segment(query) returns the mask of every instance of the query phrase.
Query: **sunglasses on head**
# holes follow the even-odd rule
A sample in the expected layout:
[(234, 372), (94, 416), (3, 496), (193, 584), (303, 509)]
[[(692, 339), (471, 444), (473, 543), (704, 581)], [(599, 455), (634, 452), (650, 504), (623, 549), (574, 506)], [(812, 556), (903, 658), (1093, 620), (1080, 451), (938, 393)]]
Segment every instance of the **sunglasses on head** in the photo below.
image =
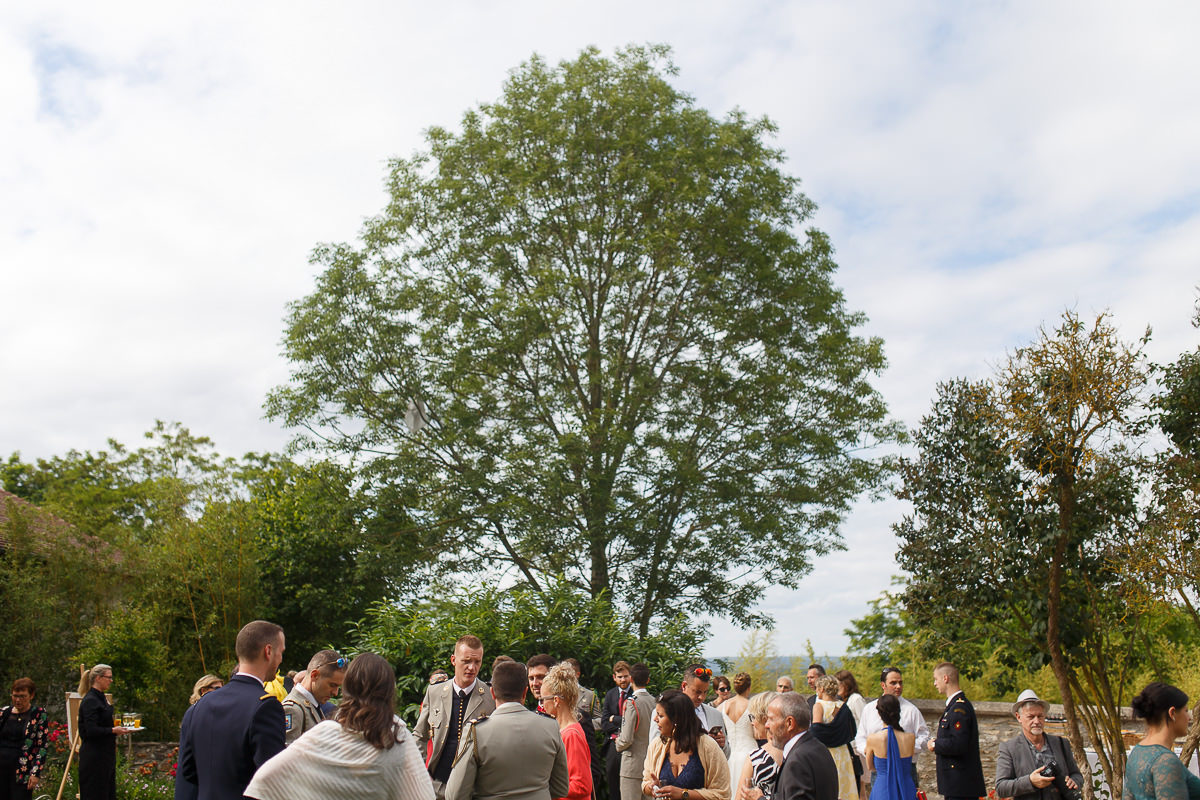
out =
[(350, 662), (349, 658), (343, 657), (338, 657), (340, 658), (322, 664), (319, 668), (323, 668), (330, 665), (336, 665), (338, 670), (343, 670), (347, 668)]
[(713, 673), (712, 669), (702, 667), (694, 669), (693, 673), (695, 677), (707, 681), (711, 680)]

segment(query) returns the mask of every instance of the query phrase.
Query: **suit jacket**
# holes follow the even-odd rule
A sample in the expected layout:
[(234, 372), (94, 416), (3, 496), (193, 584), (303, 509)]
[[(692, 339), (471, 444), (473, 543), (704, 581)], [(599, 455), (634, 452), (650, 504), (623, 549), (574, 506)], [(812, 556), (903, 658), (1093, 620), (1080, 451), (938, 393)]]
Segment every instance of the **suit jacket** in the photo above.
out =
[(980, 759), (978, 726), (973, 706), (960, 691), (948, 704), (939, 723), (937, 736), (934, 742), (938, 788), (943, 797), (960, 798), (978, 798), (986, 795), (986, 786)]
[(615, 686), (607, 691), (601, 710), (600, 729), (603, 735), (604, 746), (605, 750), (609, 748), (619, 732), (622, 724), (622, 717), (620, 699), (622, 690)]
[[(1028, 741), (1022, 732), (1001, 744), (997, 756), (995, 789), (998, 797), (1023, 798), (1027, 800), (1059, 800), (1059, 794), (1053, 784), (1041, 790), (1034, 787), (1029, 776), (1038, 764)], [(1064, 770), (1077, 784), (1082, 785), (1082, 776), (1074, 758), (1069, 742), (1061, 737), (1049, 734), (1044, 734), (1050, 753)]]
[(788, 753), (781, 764), (775, 792), (771, 800), (838, 800), (839, 779), (837, 769), (830, 751), (814, 737), (806, 732)]
[(529, 711), (518, 703), (504, 703), (487, 718), (469, 722), (465, 727), (457, 758), (445, 788), (445, 800), (549, 800), (566, 797), (569, 790), (569, 777), (566, 753), (557, 722), (553, 719)]
[(654, 697), (644, 690), (635, 692), (634, 697), (626, 701), (620, 732), (614, 746), (621, 756), (619, 777), (638, 778), (642, 776), (648, 749), (656, 702)]
[[(725, 717), (720, 710), (704, 702), (700, 707), (704, 712), (708, 724), (704, 726), (706, 732), (714, 727), (720, 726), (723, 730), (725, 726)], [(725, 743), (722, 749), (727, 758), (731, 754), (731, 749), (729, 739), (733, 732), (724, 729)]]
[(281, 702), (252, 676), (236, 674), (221, 690), (207, 693), (185, 713), (180, 736), (178, 774), (198, 787), (198, 800), (240, 800), (255, 771), (266, 761), (285, 748), (284, 717)]
[[(428, 687), (416, 725), (413, 732), (418, 744), (418, 750), (423, 755), (430, 752), (426, 763), (431, 773), (435, 769), (444, 748), (452, 721), (453, 693), (456, 689), (455, 681), (451, 679)], [(478, 678), (463, 715), (465, 732), (466, 721), (491, 714), (496, 707), (489, 685)], [(432, 750), (427, 749), (429, 741), (433, 743)]]
[(306, 696), (297, 684), (288, 694), (282, 704), (284, 716), (285, 743), (289, 745), (307, 730), (319, 724), (324, 718), (321, 708)]

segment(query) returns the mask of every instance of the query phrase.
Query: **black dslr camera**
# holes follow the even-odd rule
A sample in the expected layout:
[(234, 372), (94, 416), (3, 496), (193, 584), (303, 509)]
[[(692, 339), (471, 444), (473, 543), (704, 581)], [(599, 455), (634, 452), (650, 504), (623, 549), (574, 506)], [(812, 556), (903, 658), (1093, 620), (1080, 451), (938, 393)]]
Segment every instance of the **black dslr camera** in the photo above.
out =
[(1063, 800), (1081, 800), (1082, 792), (1080, 788), (1071, 789), (1066, 786), (1066, 776), (1056, 760), (1052, 758), (1040, 769), (1040, 774), (1045, 777), (1052, 777), (1054, 781), (1053, 785), (1058, 791)]

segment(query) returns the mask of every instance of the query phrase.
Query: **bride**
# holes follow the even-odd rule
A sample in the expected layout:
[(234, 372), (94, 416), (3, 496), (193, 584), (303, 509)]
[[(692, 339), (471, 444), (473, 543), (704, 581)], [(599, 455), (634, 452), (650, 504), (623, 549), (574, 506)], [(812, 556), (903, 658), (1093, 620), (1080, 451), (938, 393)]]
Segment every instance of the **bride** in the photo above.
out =
[(730, 754), (729, 758), (730, 776), (740, 776), (744, 765), (751, 752), (758, 748), (747, 711), (751, 685), (751, 676), (745, 672), (740, 672), (733, 678), (732, 685), (735, 695), (721, 704), (720, 709), (725, 717), (726, 729), (729, 733)]

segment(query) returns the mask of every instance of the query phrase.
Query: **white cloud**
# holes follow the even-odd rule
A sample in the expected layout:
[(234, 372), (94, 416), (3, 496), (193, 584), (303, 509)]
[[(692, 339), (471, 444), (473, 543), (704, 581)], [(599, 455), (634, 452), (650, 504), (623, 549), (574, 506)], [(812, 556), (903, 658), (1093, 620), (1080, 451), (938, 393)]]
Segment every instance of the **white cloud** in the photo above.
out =
[[(1163, 362), (1196, 345), (1191, 319), (1200, 235), (1200, 109), (1193, 99), (1200, 58), (1188, 38), (1200, 21), (1200, 7), (1181, 1), (1128, 6), (1056, 2), (988, 4), (829, 2), (563, 4), (532, 0), (435, 6), (382, 2), (154, 5), (132, 0), (93, 6), (51, 0), (0, 10), (0, 183), (0, 297), (0, 454), (21, 449), (27, 458), (102, 446), (109, 435), (131, 443), (158, 418), (182, 421), (230, 454), (282, 447), (288, 435), (260, 418), (264, 394), (287, 377), (279, 346), (285, 304), (312, 289), (308, 252), (317, 242), (347, 240), (382, 206), (385, 160), (413, 152), (430, 124), (454, 126), (468, 107), (496, 98), (508, 71), (537, 51), (554, 63), (588, 45), (670, 42), (681, 71), (676, 83), (717, 115), (735, 107), (776, 120), (789, 167), (821, 207), (814, 222), (833, 237), (848, 305), (869, 315), (868, 333), (884, 337), (891, 366), (879, 383), (898, 418), (917, 425), (940, 379), (979, 376), (1070, 306), (1085, 314), (1109, 308), (1130, 337), (1153, 324), (1152, 356)], [(843, 648), (841, 629), (887, 586), (897, 503), (858, 507), (845, 527), (849, 551), (822, 558), (800, 592), (770, 591), (765, 607), (780, 619), (780, 649), (796, 653), (809, 638), (819, 653)], [(733, 653), (740, 634), (722, 625), (711, 651)]]

